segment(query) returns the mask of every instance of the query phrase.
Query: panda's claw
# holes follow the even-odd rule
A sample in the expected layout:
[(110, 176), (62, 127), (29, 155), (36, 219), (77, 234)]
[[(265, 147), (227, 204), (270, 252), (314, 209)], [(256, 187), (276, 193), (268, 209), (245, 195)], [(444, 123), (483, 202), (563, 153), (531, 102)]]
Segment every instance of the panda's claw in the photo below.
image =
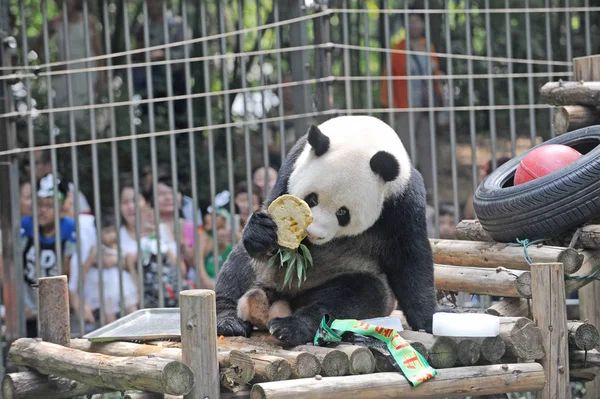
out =
[(249, 337), (252, 331), (252, 325), (248, 322), (241, 319), (236, 316), (226, 316), (218, 319), (217, 324), (217, 335), (221, 336), (238, 336)]
[(316, 330), (312, 330), (309, 325), (298, 318), (294, 316), (289, 316), (291, 317), (275, 318), (269, 321), (269, 333), (287, 345), (294, 346), (303, 345), (313, 340)]

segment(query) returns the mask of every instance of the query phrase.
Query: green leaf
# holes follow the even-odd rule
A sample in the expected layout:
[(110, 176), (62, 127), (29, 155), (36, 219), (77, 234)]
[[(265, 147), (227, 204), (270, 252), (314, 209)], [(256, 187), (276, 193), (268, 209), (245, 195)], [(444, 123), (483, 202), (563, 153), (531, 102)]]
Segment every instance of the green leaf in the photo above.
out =
[(299, 253), (297, 257), (298, 260), (296, 265), (297, 269), (298, 284), (298, 288), (300, 288), (302, 280), (302, 275), (304, 271), (304, 261), (301, 255)]
[(286, 250), (285, 253), (285, 254), (282, 259), (282, 264), (283, 264), (291, 258), (293, 254), (293, 251)]
[(291, 283), (293, 272), (293, 267), (288, 267), (288, 268), (285, 275), (284, 282), (283, 286), (285, 287), (287, 284), (291, 289)]
[(268, 264), (269, 267), (272, 267), (277, 257), (277, 254), (274, 255), (269, 259)]
[(279, 252), (280, 260), (280, 267), (282, 267), (284, 263), (283, 260), (283, 255), (281, 249), (279, 249), (278, 254)]
[(310, 265), (313, 263), (312, 256), (310, 253), (309, 249), (303, 244), (301, 244), (300, 247), (305, 257)]

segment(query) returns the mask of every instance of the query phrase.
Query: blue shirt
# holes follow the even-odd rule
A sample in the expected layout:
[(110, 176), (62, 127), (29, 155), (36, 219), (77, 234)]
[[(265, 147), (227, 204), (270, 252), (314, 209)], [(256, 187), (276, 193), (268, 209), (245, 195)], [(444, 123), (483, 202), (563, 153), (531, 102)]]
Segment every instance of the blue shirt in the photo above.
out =
[[(37, 309), (37, 305), (31, 285), (37, 282), (38, 277), (46, 277), (58, 275), (58, 265), (55, 244), (56, 240), (56, 236), (46, 237), (40, 232), (39, 236), (40, 244), (40, 252), (39, 256), (41, 269), (41, 276), (36, 276), (35, 262), (36, 258), (34, 240), (34, 228), (32, 216), (26, 216), (21, 218), (21, 245), (23, 260), (23, 265), (25, 289), (25, 297), (26, 305), (33, 309)], [(60, 243), (63, 256), (70, 256), (74, 253), (76, 236), (75, 221), (71, 218), (65, 217), (60, 219)]]

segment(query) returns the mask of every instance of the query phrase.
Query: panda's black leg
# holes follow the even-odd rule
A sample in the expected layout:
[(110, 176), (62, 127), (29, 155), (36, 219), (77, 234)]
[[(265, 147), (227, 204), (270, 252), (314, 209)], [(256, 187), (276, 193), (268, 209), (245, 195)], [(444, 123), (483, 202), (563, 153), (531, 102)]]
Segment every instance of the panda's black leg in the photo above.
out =
[(300, 345), (312, 342), (323, 316), (327, 314), (333, 319), (362, 319), (389, 315), (393, 309), (393, 297), (383, 282), (377, 278), (370, 275), (354, 275), (342, 276), (328, 282), (322, 286), (314, 288), (302, 293), (290, 302), (293, 310), (293, 315), (289, 317), (272, 319), (269, 324), (269, 330), (272, 335), (290, 345)]
[(218, 275), (215, 287), (216, 299), (217, 327), (217, 334), (227, 336), (250, 336), (253, 327), (249, 322), (245, 321), (238, 317), (237, 310), (238, 300), (253, 286), (254, 280), (254, 274), (249, 256), (244, 250), (240, 242), (233, 249)]

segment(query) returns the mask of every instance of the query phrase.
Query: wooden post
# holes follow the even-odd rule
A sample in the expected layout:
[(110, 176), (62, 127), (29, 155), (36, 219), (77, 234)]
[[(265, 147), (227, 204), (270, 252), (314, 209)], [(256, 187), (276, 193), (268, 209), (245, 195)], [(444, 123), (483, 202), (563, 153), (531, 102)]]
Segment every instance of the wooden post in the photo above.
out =
[(219, 371), (219, 366), (217, 353), (216, 310), (215, 292), (211, 290), (199, 289), (197, 290), (188, 290), (180, 292), (182, 357), (183, 363), (190, 367), (194, 375), (194, 385), (191, 391), (183, 397), (186, 399), (219, 399), (220, 392)]
[(595, 81), (600, 81), (600, 55), (594, 55), (590, 56), (578, 57), (573, 59), (573, 66), (574, 80)]
[(532, 281), (532, 311), (535, 322), (542, 332), (545, 354), (541, 360), (546, 376), (546, 384), (539, 398), (545, 399), (556, 398), (571, 398), (569, 383), (568, 332), (567, 326), (566, 305), (564, 282), (564, 269), (562, 263), (553, 263), (545, 264), (535, 263), (531, 265)]
[[(600, 310), (598, 306), (600, 299), (600, 282), (593, 281), (589, 284), (579, 289), (578, 293), (579, 303), (580, 319), (585, 320), (596, 327), (600, 326)], [(575, 80), (593, 81), (600, 81), (600, 55), (573, 58), (573, 71)], [(586, 391), (590, 398), (597, 398), (600, 394), (600, 377), (596, 377), (594, 380), (585, 384)]]
[(42, 278), (39, 279), (39, 306), (40, 328), (40, 336), (43, 341), (54, 343), (59, 345), (68, 346), (70, 341), (70, 318), (68, 288), (68, 281), (65, 275)]
[[(589, 323), (595, 326), (600, 325), (600, 307), (598, 306), (600, 303), (600, 281), (593, 281), (593, 282), (583, 287), (578, 291), (579, 303), (580, 319), (585, 320)], [(590, 398), (597, 398), (600, 393), (600, 377), (596, 377), (594, 380), (585, 384), (586, 392), (588, 392)]]

